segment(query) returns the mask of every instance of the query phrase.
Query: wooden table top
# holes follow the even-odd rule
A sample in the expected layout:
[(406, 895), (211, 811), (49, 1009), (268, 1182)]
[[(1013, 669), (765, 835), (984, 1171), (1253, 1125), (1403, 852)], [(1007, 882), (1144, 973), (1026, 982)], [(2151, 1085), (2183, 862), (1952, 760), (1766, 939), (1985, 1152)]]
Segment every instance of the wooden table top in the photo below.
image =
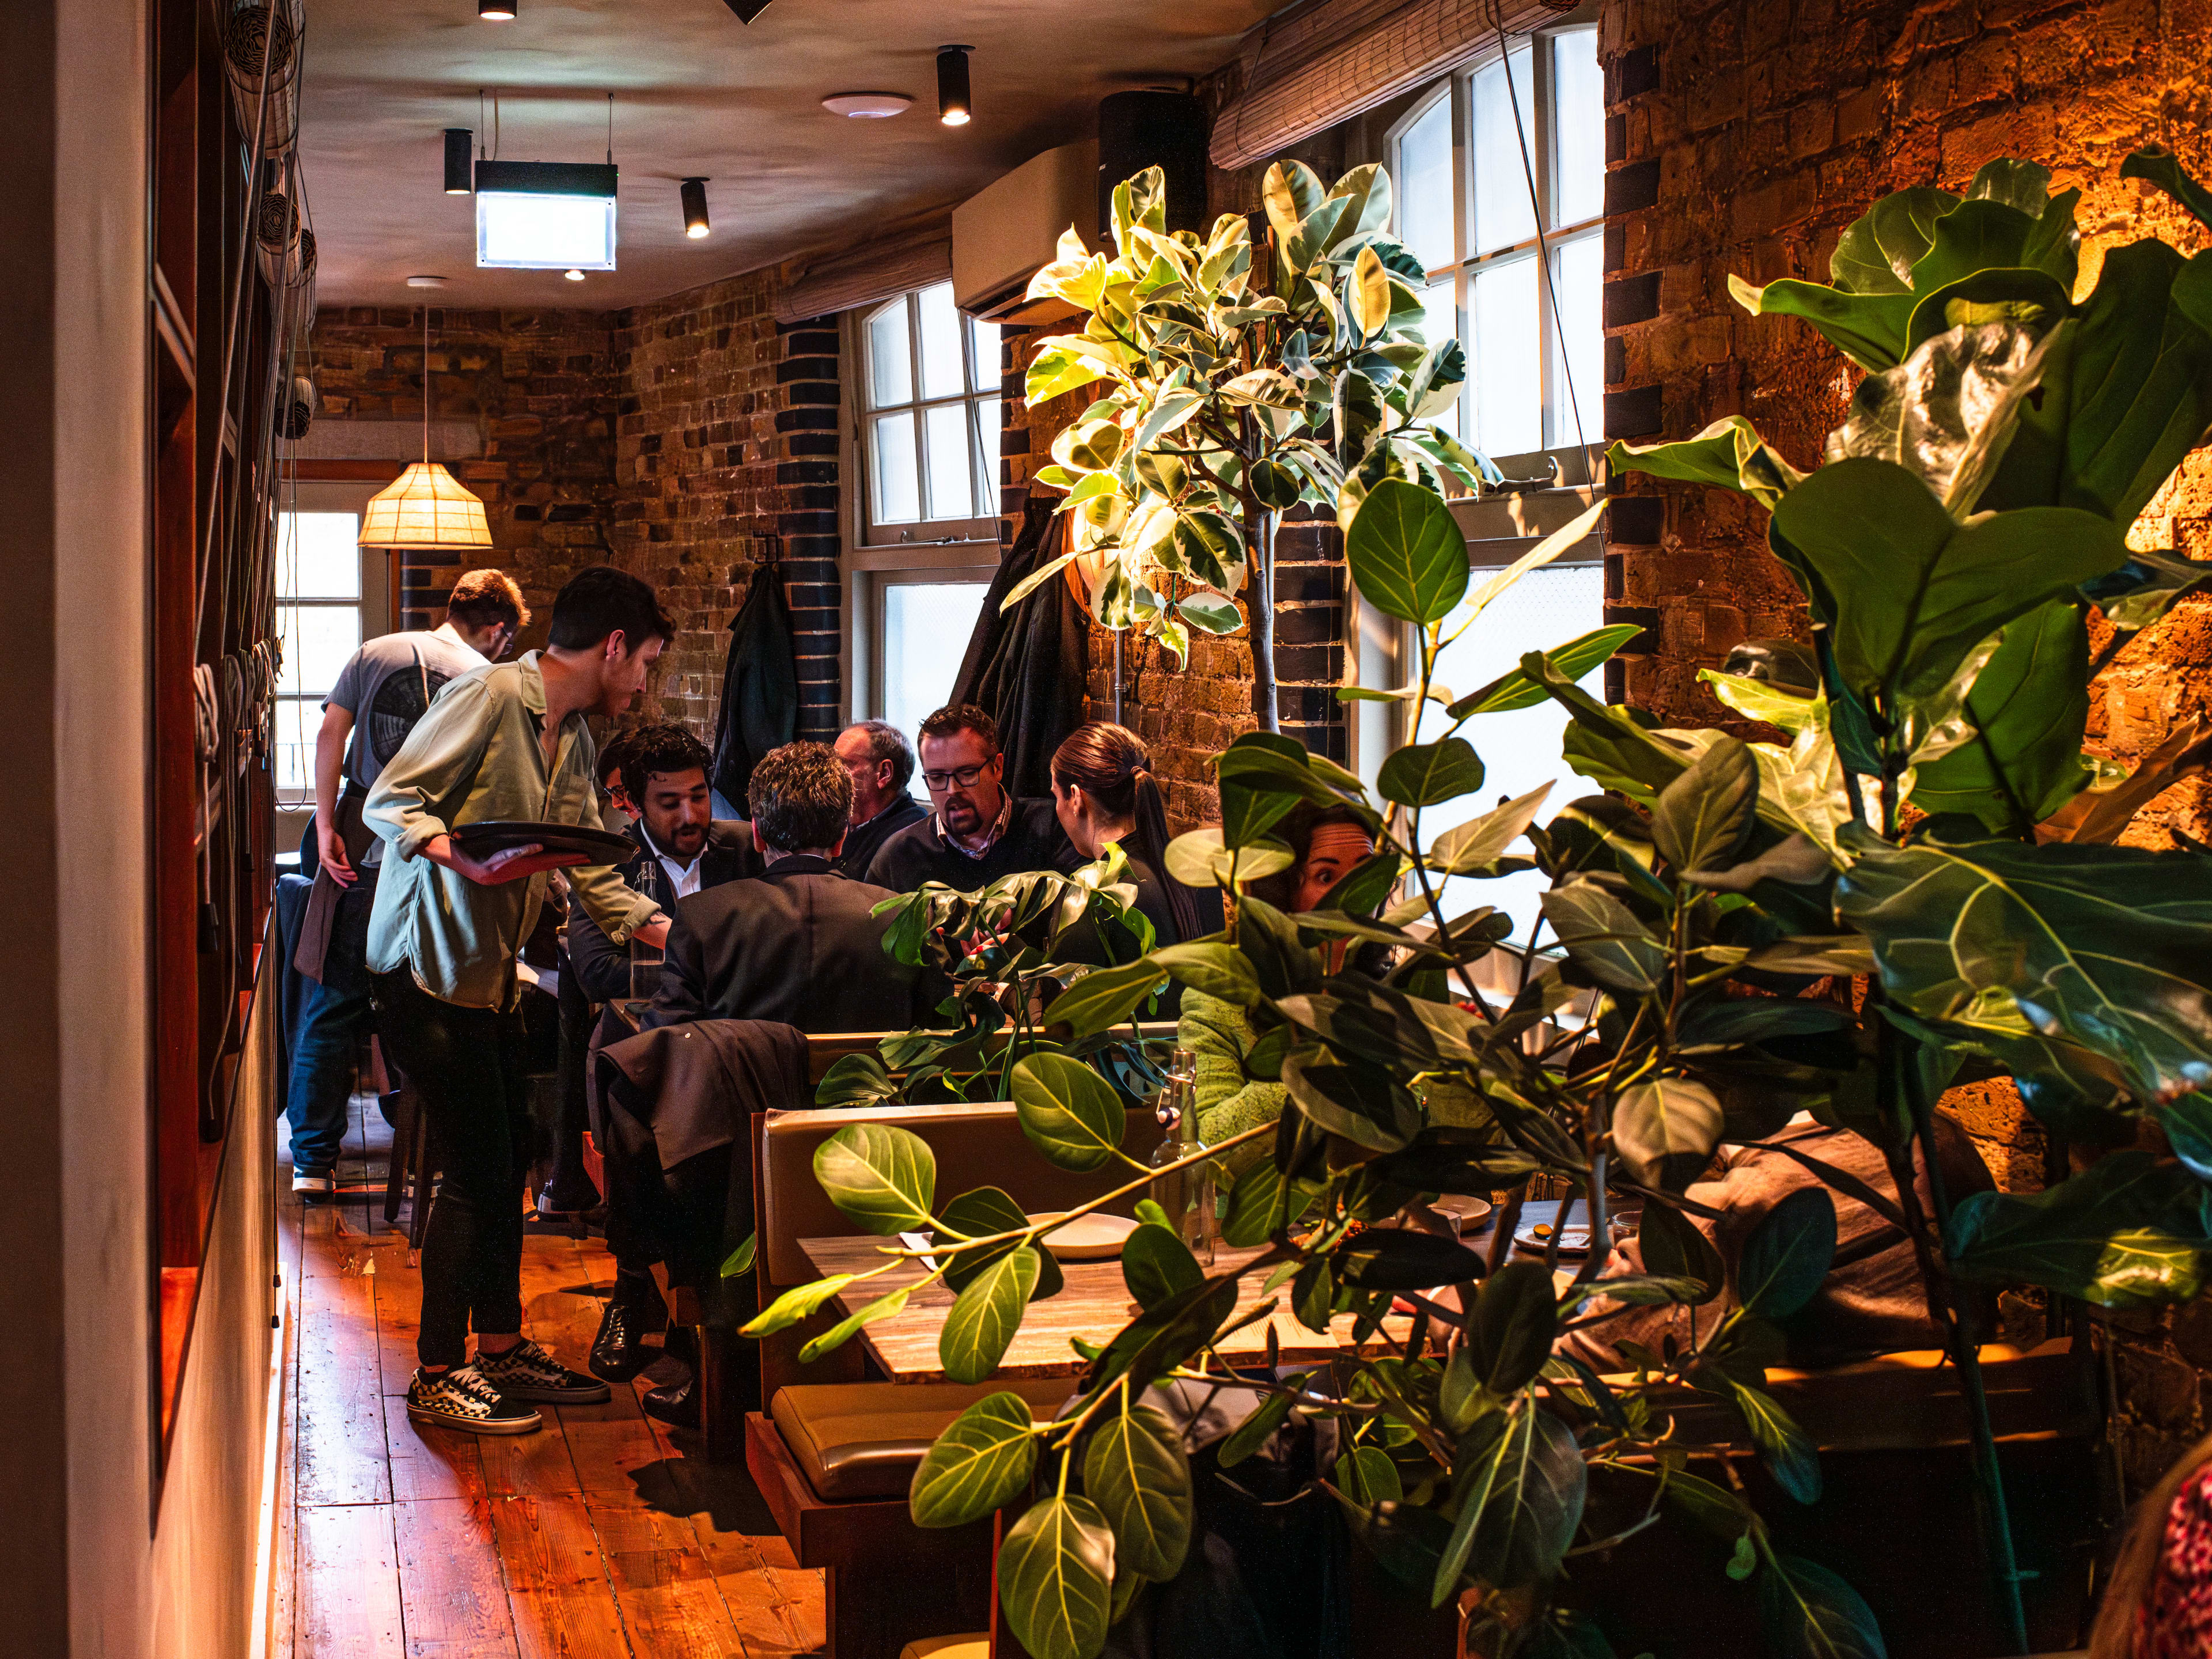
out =
[[(1138, 1312), (1117, 1260), (1060, 1262), (1066, 1285), (1058, 1295), (1033, 1304), (994, 1376), (1012, 1378), (1076, 1377), (1089, 1364), (1069, 1344), (1072, 1335), (1103, 1346)], [(860, 1337), (886, 1376), (897, 1383), (945, 1381), (939, 1354), (939, 1333), (955, 1296), (940, 1280), (914, 1295), (900, 1312), (865, 1327)], [(1237, 1332), (1217, 1350), (1231, 1362), (1264, 1363), (1269, 1324), (1275, 1329), (1281, 1364), (1316, 1363), (1349, 1352), (1354, 1317), (1341, 1315), (1326, 1336), (1309, 1330), (1289, 1311), (1290, 1287), (1285, 1284), (1272, 1294), (1279, 1304), (1271, 1317)], [(822, 1273), (860, 1273), (881, 1265), (885, 1240), (871, 1235), (800, 1240), (800, 1248)], [(910, 1260), (835, 1298), (837, 1308), (846, 1316), (894, 1290), (917, 1283), (927, 1275), (920, 1264)], [(1265, 1273), (1239, 1283), (1238, 1316), (1261, 1304)], [(1218, 1247), (1212, 1272), (1261, 1255), (1261, 1249), (1234, 1249)], [(1393, 1319), (1388, 1324), (1402, 1337), (1405, 1319)]]

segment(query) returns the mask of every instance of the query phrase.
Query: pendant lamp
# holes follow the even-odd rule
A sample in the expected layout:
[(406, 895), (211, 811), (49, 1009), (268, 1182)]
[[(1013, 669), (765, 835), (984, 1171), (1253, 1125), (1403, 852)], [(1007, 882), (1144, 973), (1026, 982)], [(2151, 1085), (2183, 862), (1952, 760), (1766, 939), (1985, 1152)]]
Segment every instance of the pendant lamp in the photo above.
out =
[(366, 504), (357, 543), (362, 546), (403, 550), (429, 550), (459, 547), (489, 548), (492, 544), (483, 503), (429, 457), (429, 409), (431, 392), (428, 306), (424, 305), (423, 416), (423, 460), (408, 465), (397, 481)]

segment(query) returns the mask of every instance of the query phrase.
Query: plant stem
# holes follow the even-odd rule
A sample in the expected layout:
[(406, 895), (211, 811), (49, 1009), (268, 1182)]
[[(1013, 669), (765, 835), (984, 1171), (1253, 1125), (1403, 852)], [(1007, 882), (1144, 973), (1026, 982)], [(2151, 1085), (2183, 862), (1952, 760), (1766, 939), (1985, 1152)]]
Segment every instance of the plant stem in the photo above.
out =
[(1261, 730), (1273, 734), (1280, 732), (1280, 720), (1274, 659), (1274, 606), (1275, 541), (1280, 514), (1269, 510), (1260, 516), (1252, 564), (1253, 592), (1249, 607), (1251, 644), (1254, 668), (1254, 700)]

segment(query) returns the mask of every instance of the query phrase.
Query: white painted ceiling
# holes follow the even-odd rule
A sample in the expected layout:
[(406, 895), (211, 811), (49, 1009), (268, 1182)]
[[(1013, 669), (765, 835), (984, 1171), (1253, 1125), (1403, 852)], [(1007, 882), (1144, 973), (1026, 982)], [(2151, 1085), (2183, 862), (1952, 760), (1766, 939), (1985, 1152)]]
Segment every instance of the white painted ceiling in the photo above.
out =
[[(748, 27), (720, 0), (520, 0), (515, 21), (478, 21), (473, 0), (307, 0), (301, 153), (319, 253), (321, 304), (409, 305), (408, 275), (434, 272), (451, 279), (441, 302), (469, 307), (615, 307), (642, 302), (803, 252), (847, 243), (870, 228), (960, 201), (1039, 151), (1094, 131), (1097, 100), (1115, 89), (1183, 83), (1229, 61), (1239, 36), (1281, 0), (970, 0), (939, 6), (908, 0), (775, 0)], [(502, 159), (596, 161), (605, 158), (608, 92), (614, 92), (614, 153), (621, 169), (619, 270), (571, 283), (558, 273), (477, 270), (472, 198), (441, 193), (442, 129), (478, 126), (478, 89), (499, 91)], [(935, 50), (948, 41), (973, 45), (974, 122), (951, 129), (936, 120)], [(908, 112), (890, 120), (850, 120), (820, 108), (823, 96), (845, 91), (902, 91), (915, 100)], [(678, 184), (706, 175), (714, 234), (698, 241), (683, 235)]]

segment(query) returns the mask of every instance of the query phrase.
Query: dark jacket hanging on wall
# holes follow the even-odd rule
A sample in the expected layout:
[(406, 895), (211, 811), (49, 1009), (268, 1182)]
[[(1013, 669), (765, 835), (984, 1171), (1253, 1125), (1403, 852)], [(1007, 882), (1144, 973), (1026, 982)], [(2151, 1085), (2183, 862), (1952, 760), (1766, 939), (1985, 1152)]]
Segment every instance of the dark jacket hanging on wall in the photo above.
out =
[(745, 810), (750, 775), (762, 757), (796, 736), (799, 696), (791, 617), (777, 564), (757, 566), (747, 597), (730, 624), (731, 641), (725, 668), (710, 781), (714, 790), (740, 814)]
[(1000, 606), (1012, 588), (1066, 548), (1066, 522), (1053, 514), (1054, 500), (1031, 497), (1017, 538), (990, 586), (951, 700), (981, 706), (996, 720), (1006, 762), (1005, 788), (1015, 797), (1048, 797), (1050, 758), (1057, 745), (1085, 720), (1087, 634), (1084, 614), (1064, 579), (1054, 579), (1002, 615)]

